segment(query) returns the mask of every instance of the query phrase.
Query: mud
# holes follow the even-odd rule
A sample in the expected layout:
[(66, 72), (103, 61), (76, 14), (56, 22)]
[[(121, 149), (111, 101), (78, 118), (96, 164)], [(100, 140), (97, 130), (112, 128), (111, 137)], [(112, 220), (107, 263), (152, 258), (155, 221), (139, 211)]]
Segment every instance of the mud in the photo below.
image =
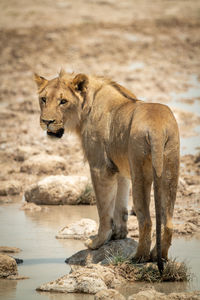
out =
[[(76, 137), (66, 135), (60, 140), (55, 142), (48, 139), (39, 127), (39, 110), (35, 85), (32, 77), (34, 72), (47, 76), (54, 76), (62, 66), (68, 71), (81, 72), (108, 76), (130, 88), (139, 98), (168, 104), (173, 110), (179, 122), (182, 145), (181, 150), (183, 154), (188, 153), (181, 158), (180, 182), (178, 196), (175, 209), (175, 232), (183, 234), (192, 234), (199, 231), (198, 217), (200, 212), (199, 199), (200, 190), (199, 185), (199, 162), (195, 163), (195, 146), (199, 146), (200, 110), (200, 63), (198, 59), (200, 52), (199, 30), (200, 22), (198, 16), (199, 3), (193, 1), (189, 4), (183, 1), (178, 1), (174, 3), (160, 1), (152, 7), (147, 1), (126, 1), (122, 3), (118, 1), (84, 1), (78, 0), (79, 4), (61, 1), (55, 2), (50, 0), (48, 6), (30, 1), (13, 1), (12, 7), (8, 5), (6, 1), (1, 1), (1, 37), (0, 78), (1, 82), (0, 93), (0, 153), (1, 185), (0, 202), (14, 202), (22, 197), (24, 191), (29, 185), (48, 175), (55, 175), (53, 167), (48, 166), (45, 175), (40, 172), (31, 172), (27, 167), (29, 160), (35, 160), (39, 155), (48, 154), (47, 156), (58, 155), (65, 159), (66, 167), (56, 172), (62, 174), (76, 174), (89, 176), (87, 163), (84, 163), (80, 144)], [(19, 197), (12, 194), (18, 193)]]
[[(100, 0), (52, 1), (14, 0), (10, 1), (2, 0), (0, 4), (0, 83), (0, 191), (0, 205), (12, 206), (19, 205), (28, 186), (49, 175), (55, 175), (53, 169), (48, 169), (46, 173), (22, 171), (26, 169), (27, 160), (38, 155), (58, 155), (65, 159), (66, 169), (57, 171), (61, 175), (89, 175), (88, 165), (83, 160), (83, 155), (80, 144), (76, 137), (65, 134), (61, 140), (55, 142), (48, 139), (39, 126), (39, 109), (36, 92), (36, 87), (33, 81), (33, 73), (36, 72), (48, 78), (55, 76), (62, 66), (66, 71), (101, 75), (110, 77), (133, 91), (138, 98), (153, 102), (159, 102), (169, 105), (175, 113), (179, 124), (181, 141), (181, 158), (180, 181), (174, 216), (175, 235), (187, 237), (199, 236), (200, 230), (199, 218), (200, 210), (200, 161), (199, 157), (200, 115), (200, 41), (199, 37), (200, 25), (199, 15), (200, 3), (194, 0), (188, 1), (165, 1), (159, 0), (153, 5), (148, 0), (104, 1)], [(138, 233), (136, 219), (133, 215), (129, 217), (129, 236), (137, 237)], [(154, 220), (153, 200), (151, 206), (151, 212)], [(71, 213), (68, 219), (73, 220)], [(44, 213), (44, 209), (37, 213)], [(131, 197), (129, 206), (131, 210)]]

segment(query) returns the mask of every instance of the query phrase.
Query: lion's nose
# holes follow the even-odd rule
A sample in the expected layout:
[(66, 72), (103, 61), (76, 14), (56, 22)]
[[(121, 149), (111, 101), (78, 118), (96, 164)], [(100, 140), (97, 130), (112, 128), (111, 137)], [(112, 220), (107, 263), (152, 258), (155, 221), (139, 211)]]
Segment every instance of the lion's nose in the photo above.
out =
[(55, 120), (46, 120), (42, 119), (42, 123), (43, 122), (47, 125), (49, 125), (55, 122)]

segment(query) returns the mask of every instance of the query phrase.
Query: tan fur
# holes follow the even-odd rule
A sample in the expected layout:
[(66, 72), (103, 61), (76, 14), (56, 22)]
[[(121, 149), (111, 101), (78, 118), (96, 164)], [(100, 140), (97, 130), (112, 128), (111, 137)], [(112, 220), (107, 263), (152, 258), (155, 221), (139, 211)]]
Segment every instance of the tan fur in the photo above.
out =
[[(177, 187), (179, 167), (179, 134), (176, 121), (171, 111), (167, 106), (156, 103), (147, 103), (137, 100), (135, 95), (116, 83), (100, 77), (87, 76), (83, 74), (69, 75), (62, 71), (58, 78), (49, 81), (36, 75), (35, 79), (38, 85), (40, 99), (46, 96), (46, 104), (40, 102), (41, 111), (41, 124), (42, 128), (55, 133), (61, 128), (75, 131), (80, 137), (85, 155), (90, 166), (91, 176), (96, 196), (99, 219), (99, 228), (98, 235), (86, 242), (89, 248), (96, 249), (112, 238), (118, 239), (127, 237), (127, 205), (129, 193), (129, 182), (131, 178), (133, 191), (133, 201), (139, 225), (139, 243), (134, 258), (138, 261), (156, 260), (161, 241), (162, 249), (160, 255), (166, 260), (171, 242), (172, 234), (172, 217)], [(155, 205), (157, 220), (157, 245), (150, 254), (151, 238), (151, 220), (149, 210), (151, 183), (154, 182)], [(42, 120), (52, 120), (55, 121), (47, 126)], [(68, 100), (64, 105), (60, 104), (60, 98)], [(162, 222), (162, 236), (160, 241), (160, 228)]]

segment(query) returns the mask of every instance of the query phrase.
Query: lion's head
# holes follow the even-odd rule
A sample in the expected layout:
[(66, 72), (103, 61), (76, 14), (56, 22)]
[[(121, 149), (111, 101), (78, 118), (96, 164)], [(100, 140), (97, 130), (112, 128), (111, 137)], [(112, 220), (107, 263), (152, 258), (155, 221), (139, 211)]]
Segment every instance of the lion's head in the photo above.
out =
[(88, 77), (83, 74), (79, 74), (74, 77), (68, 74), (61, 70), (59, 76), (51, 80), (48, 80), (36, 74), (35, 75), (35, 81), (38, 87), (39, 100), (41, 112), (40, 119), (40, 124), (42, 129), (46, 130), (48, 135), (56, 137), (61, 138), (64, 132), (64, 127), (68, 130), (76, 130), (79, 124), (80, 120), (80, 112), (82, 107), (85, 100), (88, 83)]

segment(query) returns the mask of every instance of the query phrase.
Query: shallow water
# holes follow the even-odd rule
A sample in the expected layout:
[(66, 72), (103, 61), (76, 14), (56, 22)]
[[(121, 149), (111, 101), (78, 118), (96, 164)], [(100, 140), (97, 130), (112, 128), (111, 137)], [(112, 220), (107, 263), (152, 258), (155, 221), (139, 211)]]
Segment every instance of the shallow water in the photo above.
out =
[[(59, 240), (54, 237), (59, 229), (72, 222), (81, 218), (91, 216), (91, 214), (95, 220), (96, 216), (95, 207), (87, 206), (79, 207), (71, 206), (73, 207), (66, 206), (48, 207), (48, 209), (40, 212), (26, 212), (19, 210), (19, 205), (5, 205), (0, 207), (0, 237), (1, 245), (16, 246), (22, 249), (23, 251), (12, 256), (24, 259), (24, 263), (18, 266), (19, 274), (30, 277), (30, 279), (16, 282), (17, 281), (0, 280), (0, 298), (5, 300), (12, 299), (28, 300), (37, 299), (49, 299), (49, 296), (43, 293), (42, 294), (35, 291), (36, 288), (43, 283), (53, 280), (69, 272), (70, 269), (68, 265), (64, 263), (66, 257), (70, 256), (74, 253), (84, 248), (82, 241), (63, 240)], [(84, 299), (82, 295), (73, 298), (71, 294), (64, 299)], [(54, 299), (62, 299), (60, 294)], [(89, 297), (84, 298), (89, 300)]]
[[(49, 299), (60, 300), (64, 299), (69, 300), (94, 299), (94, 296), (79, 294), (62, 294), (38, 293), (35, 289), (43, 283), (56, 279), (69, 272), (70, 268), (64, 263), (65, 259), (80, 250), (85, 248), (83, 242), (75, 240), (59, 240), (54, 238), (59, 229), (73, 222), (82, 218), (90, 218), (98, 221), (96, 206), (56, 206), (46, 207), (40, 212), (26, 212), (19, 210), (20, 204), (8, 204), (0, 206), (0, 245), (20, 247), (23, 251), (12, 256), (24, 259), (24, 264), (18, 265), (19, 275), (29, 276), (29, 279), (20, 281), (0, 280), (0, 299), (3, 300), (47, 300)], [(190, 268), (194, 276), (193, 280), (189, 283), (163, 283), (154, 285), (157, 290), (163, 292), (194, 290), (200, 290), (200, 240), (194, 238), (190, 240), (182, 238), (178, 239), (174, 239), (170, 251), (170, 256), (178, 261), (185, 261)], [(194, 113), (200, 116), (200, 106), (199, 102), (200, 92), (200, 85), (196, 76), (192, 76), (189, 83), (192, 85), (185, 93), (177, 94), (171, 94), (173, 100), (169, 104), (171, 107)], [(194, 153), (199, 145), (200, 126), (195, 128), (198, 135), (181, 139), (181, 154)], [(138, 292), (140, 288), (148, 285), (140, 282), (121, 287), (121, 292), (126, 296)], [(131, 69), (141, 68), (143, 64), (139, 63), (130, 65)]]
[[(188, 88), (185, 92), (179, 93), (171, 92), (170, 96), (172, 100), (169, 104), (173, 111), (174, 108), (182, 111), (189, 112), (193, 113), (200, 117), (200, 83), (198, 80), (198, 76), (194, 74), (190, 76), (190, 78), (188, 82), (189, 87)], [(200, 145), (200, 127), (199, 125), (194, 128), (194, 132), (195, 134), (194, 136), (184, 137), (181, 138), (181, 153), (182, 155), (189, 154), (195, 154), (197, 150), (197, 149)]]
[[(26, 212), (19, 210), (19, 204), (8, 204), (0, 206), (0, 237), (1, 245), (20, 247), (23, 251), (13, 256), (24, 259), (24, 263), (18, 266), (19, 274), (24, 275), (29, 277), (29, 279), (18, 281), (0, 280), (0, 299), (5, 300), (9, 300), (13, 299), (18, 300), (44, 300), (53, 299), (58, 300), (67, 299), (65, 300), (93, 299), (93, 296), (78, 294), (63, 294), (39, 293), (34, 290), (43, 283), (53, 280), (69, 272), (70, 268), (64, 262), (67, 257), (80, 250), (85, 248), (83, 242), (75, 240), (59, 240), (54, 238), (59, 229), (72, 222), (84, 218), (91, 218), (97, 221), (97, 212), (95, 206), (54, 206), (48, 207), (40, 212)], [(184, 283), (173, 283), (159, 284), (155, 285), (156, 289), (163, 292), (178, 291), (193, 290), (200, 289), (200, 255), (200, 240), (196, 239), (188, 240), (182, 239), (175, 239), (169, 253), (173, 258), (176, 257), (178, 261), (186, 261), (195, 275), (196, 276), (190, 284)], [(124, 287), (120, 290), (127, 296), (138, 291), (145, 283), (135, 283)]]

